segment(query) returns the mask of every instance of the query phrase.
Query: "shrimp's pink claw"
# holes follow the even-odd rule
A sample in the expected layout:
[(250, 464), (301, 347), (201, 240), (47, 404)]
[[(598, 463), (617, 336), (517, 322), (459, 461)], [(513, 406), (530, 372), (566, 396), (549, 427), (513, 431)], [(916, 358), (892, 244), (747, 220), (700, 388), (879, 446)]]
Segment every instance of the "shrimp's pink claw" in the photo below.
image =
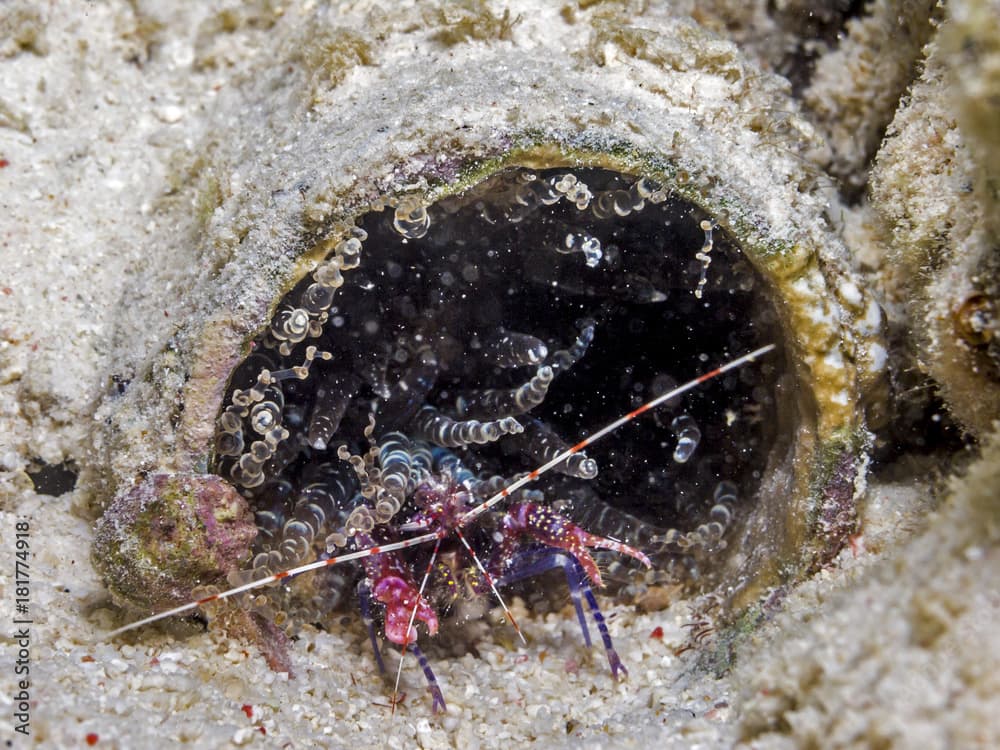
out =
[(435, 612), (431, 606), (419, 593), (416, 586), (401, 577), (388, 575), (375, 582), (372, 591), (374, 598), (385, 605), (384, 622), (385, 637), (390, 641), (400, 645), (414, 644), (417, 639), (416, 627), (408, 627), (413, 609), (416, 602), (416, 618), (425, 623), (431, 636), (438, 632), (439, 623)]
[(600, 587), (603, 583), (598, 567), (587, 547), (607, 549), (630, 556), (651, 568), (651, 560), (640, 551), (628, 545), (589, 533), (568, 519), (547, 507), (531, 503), (519, 503), (512, 506), (503, 518), (504, 538), (501, 544), (501, 559), (511, 559), (519, 536), (527, 535), (547, 546), (564, 550), (573, 556), (582, 567), (593, 584)]
[[(376, 599), (385, 605), (384, 620), (385, 635), (387, 639), (402, 646), (403, 655), (408, 650), (415, 654), (427, 681), (432, 700), (432, 711), (436, 713), (446, 711), (446, 706), (440, 686), (426, 657), (416, 644), (417, 634), (416, 628), (412, 627), (406, 632), (411, 616), (424, 622), (432, 635), (436, 634), (439, 624), (435, 613), (410, 580), (405, 576), (393, 574), (393, 555), (386, 554), (384, 564), (368, 565), (382, 576), (373, 586), (364, 579), (358, 587), (361, 609), (380, 673), (385, 673), (385, 666), (380, 651), (371, 614), (371, 600)], [(393, 698), (393, 712), (397, 704), (394, 691)], [(413, 602), (417, 602), (416, 614), (413, 613)]]
[[(384, 604), (384, 629), (386, 638), (393, 643), (405, 646), (417, 641), (417, 630), (411, 626), (411, 618), (425, 623), (431, 636), (437, 633), (439, 625), (435, 611), (422, 595), (414, 582), (409, 568), (396, 552), (363, 558), (363, 564), (371, 594), (374, 599)], [(363, 542), (371, 542), (370, 538), (361, 537)]]

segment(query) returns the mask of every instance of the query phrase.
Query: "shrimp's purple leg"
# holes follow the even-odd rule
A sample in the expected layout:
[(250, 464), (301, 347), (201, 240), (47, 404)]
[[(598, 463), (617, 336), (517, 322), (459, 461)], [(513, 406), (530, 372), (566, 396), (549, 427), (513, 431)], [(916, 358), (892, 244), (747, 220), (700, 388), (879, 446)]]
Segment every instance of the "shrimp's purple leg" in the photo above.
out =
[(575, 574), (579, 576), (583, 590), (583, 594), (588, 603), (602, 639), (614, 679), (623, 681), (628, 675), (628, 671), (622, 662), (613, 645), (605, 619), (592, 590), (584, 578), (582, 569), (574, 560)]
[(586, 600), (599, 631), (614, 678), (619, 680), (627, 677), (628, 672), (614, 647), (605, 619), (591, 588), (584, 569), (573, 556), (564, 552), (545, 548), (536, 549), (516, 553), (503, 575), (497, 579), (497, 585), (502, 586), (527, 578), (533, 577), (550, 570), (561, 567), (565, 573), (572, 600), (577, 613), (586, 646), (590, 648), (592, 644), (581, 601)]
[(425, 655), (422, 651), (415, 643), (411, 643), (408, 647), (416, 657), (428, 683), (428, 689), (432, 697), (432, 710), (434, 713), (446, 711), (446, 706), (441, 689), (434, 673)]
[(495, 582), (498, 588), (524, 579), (537, 576), (558, 567), (563, 567), (566, 572), (571, 599), (575, 609), (584, 639), (586, 647), (590, 648), (592, 643), (582, 603), (582, 586), (586, 586), (585, 582), (573, 573), (569, 563), (574, 561), (564, 553), (542, 548), (535, 549), (518, 553), (504, 575), (497, 578)]
[(385, 674), (386, 670), (377, 640), (372, 612), (372, 602), (371, 591), (366, 581), (362, 580), (357, 587), (357, 591), (362, 619), (370, 639), (378, 668), (381, 674)]

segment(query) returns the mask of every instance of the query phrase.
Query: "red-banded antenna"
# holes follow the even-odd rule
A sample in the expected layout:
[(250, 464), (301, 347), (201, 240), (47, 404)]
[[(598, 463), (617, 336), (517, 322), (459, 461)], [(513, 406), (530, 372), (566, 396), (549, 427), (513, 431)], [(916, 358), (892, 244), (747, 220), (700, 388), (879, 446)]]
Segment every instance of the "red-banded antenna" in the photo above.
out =
[(103, 637), (111, 638), (117, 635), (172, 616), (183, 614), (203, 605), (224, 599), (311, 571), (338, 564), (371, 556), (379, 553), (396, 551), (416, 546), (445, 537), (448, 533), (443, 530), (434, 532), (400, 541), (381, 545), (317, 561), (271, 575), (213, 595), (150, 616), (109, 632)]
[[(534, 481), (570, 456), (581, 451), (646, 412), (693, 389), (706, 381), (751, 362), (776, 348), (774, 344), (769, 344), (722, 365), (661, 395), (614, 421), (511, 484), (481, 504), (465, 513), (458, 521), (459, 528), (468, 524), (522, 487)], [(405, 540), (380, 545), (313, 562), (268, 576), (242, 585), (150, 616), (109, 632), (102, 637), (110, 638), (166, 618), (186, 613), (206, 604), (224, 599), (322, 568), (387, 552), (402, 550), (445, 538), (449, 529), (440, 528), (435, 531), (423, 534)]]
[(775, 344), (769, 344), (729, 362), (655, 398), (609, 424), (570, 448), (560, 453), (546, 463), (515, 481), (481, 504), (467, 512), (458, 521), (458, 526), (464, 526), (503, 500), (515, 491), (535, 480), (569, 457), (581, 451), (646, 412), (693, 389), (699, 385), (724, 373), (742, 366), (775, 349)]

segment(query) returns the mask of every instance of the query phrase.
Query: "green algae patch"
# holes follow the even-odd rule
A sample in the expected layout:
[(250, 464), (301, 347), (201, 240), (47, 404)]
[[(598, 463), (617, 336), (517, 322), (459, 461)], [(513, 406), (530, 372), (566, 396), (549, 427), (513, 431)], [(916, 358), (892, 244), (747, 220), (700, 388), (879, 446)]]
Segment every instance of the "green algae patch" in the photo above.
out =
[(186, 603), (195, 587), (223, 583), (227, 572), (236, 568), (247, 552), (256, 532), (252, 516), (243, 498), (227, 483), (213, 475), (153, 474), (117, 496), (96, 526), (93, 559), (116, 599), (150, 610)]

